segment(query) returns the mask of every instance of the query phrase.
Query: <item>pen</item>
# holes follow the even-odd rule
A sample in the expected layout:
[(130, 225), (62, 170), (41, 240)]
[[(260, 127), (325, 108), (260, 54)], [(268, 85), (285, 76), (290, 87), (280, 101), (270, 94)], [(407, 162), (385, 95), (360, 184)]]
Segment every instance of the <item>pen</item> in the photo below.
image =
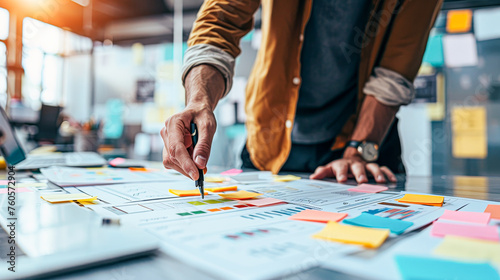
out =
[[(200, 194), (201, 192), (202, 199), (204, 199), (204, 177), (203, 170), (201, 169), (199, 169), (199, 179), (195, 181), (195, 186), (200, 189)], [(193, 145), (193, 152), (198, 140), (198, 136), (197, 127), (195, 123), (191, 122), (190, 126), (191, 130), (191, 134)]]

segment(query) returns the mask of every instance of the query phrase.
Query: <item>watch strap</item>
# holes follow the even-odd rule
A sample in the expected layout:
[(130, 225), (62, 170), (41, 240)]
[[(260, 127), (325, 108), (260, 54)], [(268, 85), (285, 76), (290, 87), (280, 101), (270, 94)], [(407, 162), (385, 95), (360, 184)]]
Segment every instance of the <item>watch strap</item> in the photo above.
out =
[(349, 147), (358, 148), (358, 146), (362, 144), (362, 143), (363, 142), (359, 141), (352, 140), (348, 142), (346, 146), (346, 148)]

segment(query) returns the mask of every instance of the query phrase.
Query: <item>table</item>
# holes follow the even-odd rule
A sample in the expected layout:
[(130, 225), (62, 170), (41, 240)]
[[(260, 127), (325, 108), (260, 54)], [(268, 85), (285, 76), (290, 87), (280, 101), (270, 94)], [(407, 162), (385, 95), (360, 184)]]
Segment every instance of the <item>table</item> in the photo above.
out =
[[(122, 280), (133, 279), (218, 279), (216, 275), (209, 275), (175, 259), (160, 251), (152, 255), (94, 267), (61, 275), (50, 279), (118, 279)], [(409, 176), (407, 177), (398, 177), (398, 183), (386, 185), (392, 190), (418, 192), (487, 200), (500, 201), (500, 177), (478, 177), (456, 176), (443, 176), (421, 177)], [(360, 278), (321, 268), (313, 268), (296, 275), (291, 275), (282, 279), (358, 279)], [(297, 173), (296, 175), (307, 178), (309, 174)], [(348, 184), (355, 185), (356, 183), (351, 180)], [(329, 181), (335, 181), (330, 178)]]

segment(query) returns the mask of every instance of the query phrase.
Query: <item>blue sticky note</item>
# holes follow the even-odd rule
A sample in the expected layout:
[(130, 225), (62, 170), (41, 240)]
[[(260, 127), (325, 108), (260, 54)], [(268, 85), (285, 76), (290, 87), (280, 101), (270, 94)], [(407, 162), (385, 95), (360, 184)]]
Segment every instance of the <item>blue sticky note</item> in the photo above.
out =
[(441, 34), (435, 34), (437, 35), (433, 35), (429, 36), (425, 53), (424, 52), (423, 62), (428, 63), (434, 67), (440, 67), (444, 65), (443, 44), (443, 40), (442, 42), (443, 35)]
[(497, 271), (488, 263), (471, 263), (454, 261), (441, 259), (399, 255), (395, 257), (397, 265), (403, 279), (408, 280), (442, 279), (465, 280), (473, 279), (492, 280), (499, 280), (500, 278)]
[(389, 229), (393, 233), (397, 234), (401, 234), (408, 228), (414, 224), (411, 222), (400, 220), (383, 217), (377, 216), (370, 214), (366, 213), (362, 213), (362, 214), (354, 218), (348, 219), (343, 220), (344, 223), (358, 226), (374, 228), (378, 228)]

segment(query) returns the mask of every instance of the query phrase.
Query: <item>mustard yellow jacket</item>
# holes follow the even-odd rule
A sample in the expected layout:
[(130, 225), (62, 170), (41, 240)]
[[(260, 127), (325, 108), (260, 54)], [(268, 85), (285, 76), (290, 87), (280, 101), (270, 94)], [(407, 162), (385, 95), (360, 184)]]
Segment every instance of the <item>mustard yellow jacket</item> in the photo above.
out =
[[(240, 54), (239, 42), (241, 38), (253, 28), (253, 15), (262, 4), (262, 42), (246, 90), (246, 105), (248, 139), (247, 146), (252, 162), (257, 168), (277, 173), (283, 165), (288, 157), (291, 147), (291, 135), (300, 85), (300, 59), (304, 30), (310, 14), (313, 0), (205, 0), (195, 23), (188, 42), (189, 46), (204, 44), (215, 46), (234, 57)], [(363, 89), (375, 67), (381, 67), (397, 72), (410, 81), (414, 80), (420, 66), (429, 33), (438, 14), (443, 0), (372, 0), (372, 7), (363, 36), (358, 36), (356, 46), (346, 46), (345, 51), (360, 54), (358, 106), (357, 112), (349, 118), (331, 149), (343, 148), (353, 132), (361, 104), (364, 97)]]

